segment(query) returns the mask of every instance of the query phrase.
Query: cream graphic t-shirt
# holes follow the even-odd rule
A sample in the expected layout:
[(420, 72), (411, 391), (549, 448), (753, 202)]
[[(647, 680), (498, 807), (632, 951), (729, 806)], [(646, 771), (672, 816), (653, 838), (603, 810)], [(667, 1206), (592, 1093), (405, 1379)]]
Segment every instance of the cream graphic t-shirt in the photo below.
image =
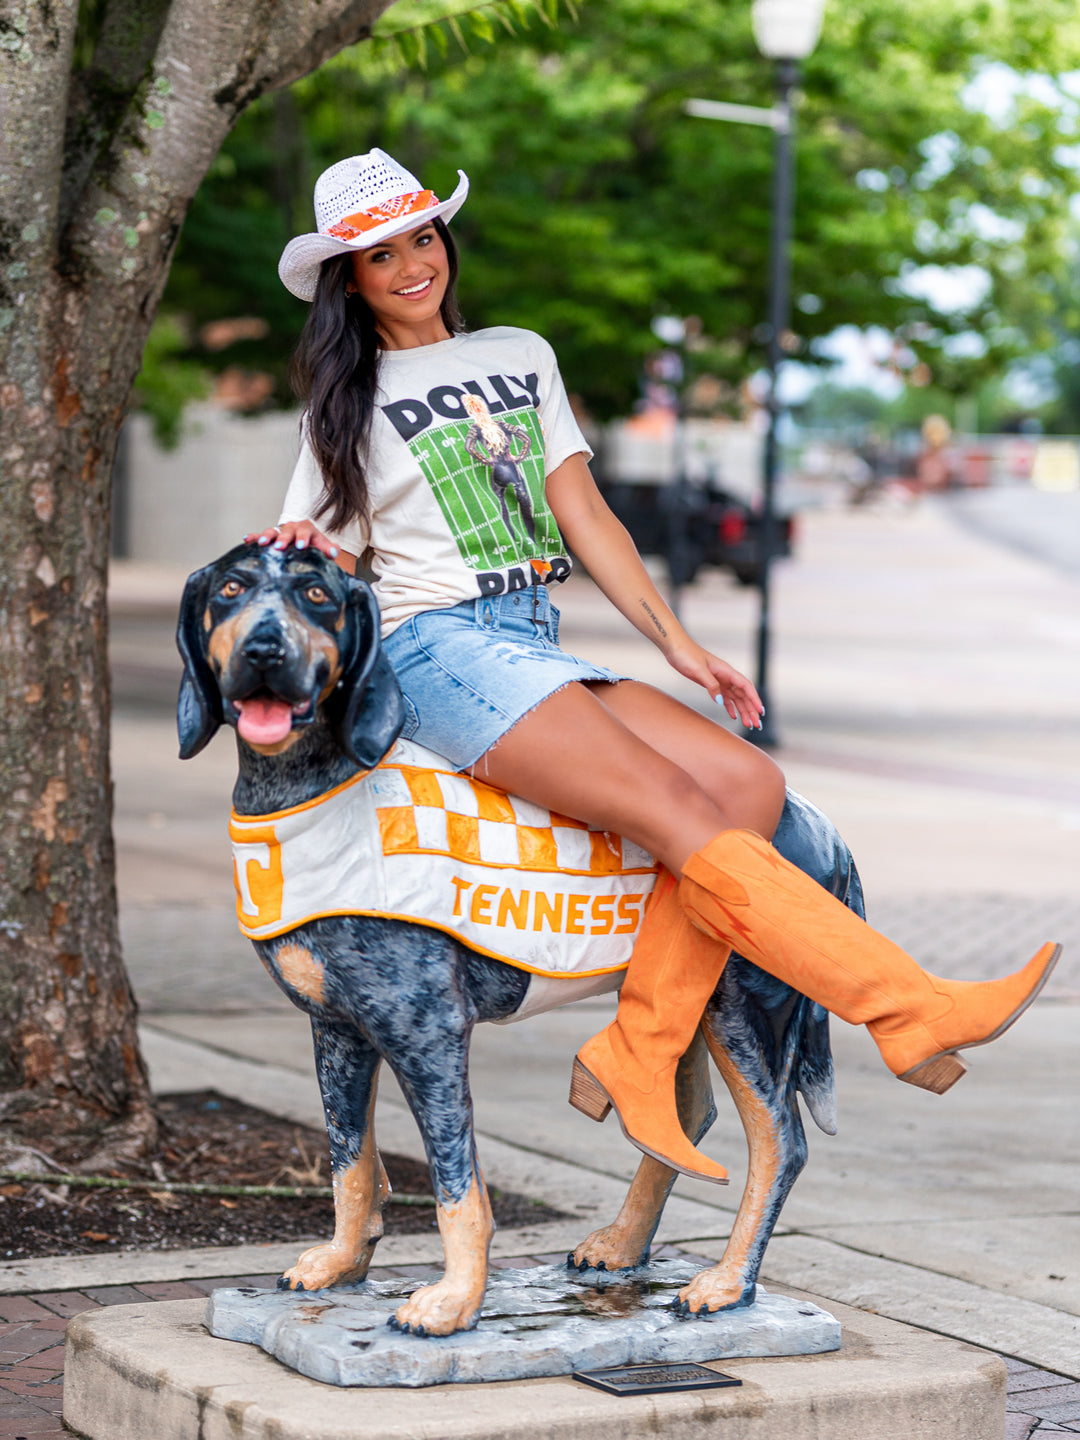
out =
[[(369, 526), (353, 522), (330, 538), (357, 556), (369, 550), (385, 636), (416, 612), (564, 580), (572, 566), (545, 495), (545, 477), (574, 453), (592, 454), (572, 414), (552, 347), (536, 333), (512, 327), (495, 327), (414, 349), (383, 352), (367, 467), (371, 514)], [(314, 519), (324, 491), (321, 473), (305, 440), (278, 522)]]

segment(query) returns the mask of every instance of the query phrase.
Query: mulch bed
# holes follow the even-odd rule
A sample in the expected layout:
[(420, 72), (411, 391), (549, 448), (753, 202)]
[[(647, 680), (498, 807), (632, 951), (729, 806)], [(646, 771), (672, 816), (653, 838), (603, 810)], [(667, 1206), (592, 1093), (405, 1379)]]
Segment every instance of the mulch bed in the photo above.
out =
[[(0, 1260), (15, 1260), (45, 1256), (99, 1254), (134, 1249), (173, 1249), (329, 1238), (333, 1231), (333, 1205), (330, 1199), (175, 1194), (155, 1187), (154, 1181), (228, 1185), (324, 1186), (330, 1184), (329, 1155), (325, 1132), (279, 1118), (210, 1090), (161, 1096), (157, 1102), (162, 1141), (155, 1161), (106, 1173), (145, 1182), (146, 1189), (98, 1190), (39, 1182), (0, 1182)], [(490, 1189), (496, 1224), (507, 1229), (565, 1218), (561, 1212), (524, 1196)], [(381, 1153), (393, 1190), (403, 1195), (432, 1195), (427, 1166), (400, 1155)], [(427, 1233), (435, 1226), (435, 1208), (391, 1203), (383, 1210), (386, 1235)]]

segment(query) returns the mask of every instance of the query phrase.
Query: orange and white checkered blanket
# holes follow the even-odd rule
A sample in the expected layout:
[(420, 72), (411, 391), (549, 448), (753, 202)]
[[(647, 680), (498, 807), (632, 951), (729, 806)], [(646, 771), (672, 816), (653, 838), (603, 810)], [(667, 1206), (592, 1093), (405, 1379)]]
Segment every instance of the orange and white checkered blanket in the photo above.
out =
[(474, 949), (543, 977), (600, 976), (624, 969), (657, 871), (652, 858), (633, 844), (446, 769), (442, 758), (410, 742), (399, 742), (376, 769), (304, 805), (265, 816), (231, 816), (240, 930), (253, 939), (273, 938), (320, 916), (363, 914), (405, 919), (445, 930)]

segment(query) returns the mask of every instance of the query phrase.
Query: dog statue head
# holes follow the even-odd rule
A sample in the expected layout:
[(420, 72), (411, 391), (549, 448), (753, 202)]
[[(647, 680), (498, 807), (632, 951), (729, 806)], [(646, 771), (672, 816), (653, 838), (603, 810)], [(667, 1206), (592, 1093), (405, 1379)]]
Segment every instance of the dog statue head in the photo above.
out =
[(185, 665), (177, 707), (181, 759), (201, 752), (223, 723), (233, 725), (245, 743), (262, 755), (277, 755), (292, 747), (308, 726), (327, 722), (339, 749), (361, 768), (370, 770), (389, 750), (404, 724), (404, 707), (395, 675), (381, 651), (379, 610), (371, 590), (313, 548), (277, 550), (245, 543), (188, 577), (181, 604), (176, 641)]

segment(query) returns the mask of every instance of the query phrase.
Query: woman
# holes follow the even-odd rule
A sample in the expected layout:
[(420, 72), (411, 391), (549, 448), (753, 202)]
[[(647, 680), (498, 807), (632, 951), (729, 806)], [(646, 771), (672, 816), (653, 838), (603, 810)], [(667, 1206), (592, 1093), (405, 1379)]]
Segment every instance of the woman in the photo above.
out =
[[(466, 177), (443, 203), (382, 150), (340, 162), (321, 176), (314, 191), (318, 232), (289, 242), (278, 269), (289, 290), (314, 304), (296, 356), (295, 373), (306, 406), (305, 441), (278, 525), (258, 536), (262, 544), (317, 546), (352, 573), (361, 554), (371, 559), (387, 651), (406, 696), (407, 735), (447, 758), (454, 767), (558, 812), (635, 840), (664, 866), (635, 947), (614, 1022), (585, 1046), (575, 1061), (571, 1102), (600, 1120), (611, 1106), (638, 1148), (689, 1174), (722, 1181), (727, 1173), (692, 1147), (676, 1120), (673, 1077), (732, 947), (846, 1019), (868, 1025), (889, 1067), (904, 1080), (941, 1092), (964, 1072), (954, 1050), (994, 1038), (1033, 1000), (1057, 957), (1048, 945), (1018, 974), (1002, 981), (967, 986), (935, 979), (787, 862), (769, 844), (784, 802), (784, 779), (772, 759), (662, 692), (561, 653), (547, 586), (569, 573), (568, 547), (625, 617), (660, 648), (668, 662), (748, 727), (760, 726), (761, 702), (750, 680), (691, 640), (659, 595), (626, 532), (604, 504), (587, 469), (590, 452), (571, 414), (551, 347), (531, 332), (503, 327), (465, 334), (454, 298), (458, 256), (445, 223), (466, 199)], [(517, 502), (512, 519), (505, 500), (511, 480)]]

